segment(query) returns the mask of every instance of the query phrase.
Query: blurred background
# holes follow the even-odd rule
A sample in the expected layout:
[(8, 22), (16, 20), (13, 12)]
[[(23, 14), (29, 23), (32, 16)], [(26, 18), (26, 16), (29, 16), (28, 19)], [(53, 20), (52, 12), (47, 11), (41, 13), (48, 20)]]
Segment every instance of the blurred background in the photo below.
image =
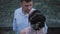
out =
[[(60, 34), (60, 0), (34, 0), (34, 6), (33, 7), (42, 11), (42, 13), (44, 13), (47, 19), (46, 21), (48, 28), (48, 34)], [(17, 33), (12, 30), (12, 24), (13, 26), (12, 22), (13, 24), (13, 18), (14, 10), (20, 7), (20, 5), (19, 0), (0, 0), (0, 34), (15, 34)]]

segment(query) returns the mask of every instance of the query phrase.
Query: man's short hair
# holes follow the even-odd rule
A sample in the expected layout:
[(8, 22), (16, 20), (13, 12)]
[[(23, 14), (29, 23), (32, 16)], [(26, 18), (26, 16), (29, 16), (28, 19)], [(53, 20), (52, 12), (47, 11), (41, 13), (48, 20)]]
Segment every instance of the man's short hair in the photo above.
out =
[(22, 1), (29, 2), (33, 0), (31, 0), (20, 0), (20, 2), (24, 2)]

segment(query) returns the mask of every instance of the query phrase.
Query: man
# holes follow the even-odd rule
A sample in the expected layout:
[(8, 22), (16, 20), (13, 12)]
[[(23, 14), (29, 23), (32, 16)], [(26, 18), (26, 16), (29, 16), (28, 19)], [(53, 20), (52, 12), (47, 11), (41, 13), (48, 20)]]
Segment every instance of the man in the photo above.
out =
[(32, 8), (33, 4), (33, 0), (22, 0), (20, 1), (21, 3), (21, 8), (16, 9), (14, 14), (13, 25), (13, 30), (17, 32), (17, 34), (20, 34), (20, 31), (25, 28), (28, 27), (29, 27), (30, 23), (29, 25), (28, 16), (28, 14), (32, 12), (34, 10), (36, 10)]
[(28, 15), (32, 10), (36, 10), (32, 8), (33, 4), (33, 0), (22, 0), (20, 1), (21, 3), (21, 8), (16, 9), (14, 14), (13, 25), (13, 31), (16, 31), (18, 33), (16, 34), (20, 34), (20, 31), (24, 28), (29, 26), (28, 19)]
[(20, 34), (47, 34), (47, 30), (45, 26), (45, 23), (46, 19), (44, 15), (38, 10), (35, 10), (30, 14), (28, 19), (30, 23), (30, 27), (26, 28), (22, 30), (21, 30)]

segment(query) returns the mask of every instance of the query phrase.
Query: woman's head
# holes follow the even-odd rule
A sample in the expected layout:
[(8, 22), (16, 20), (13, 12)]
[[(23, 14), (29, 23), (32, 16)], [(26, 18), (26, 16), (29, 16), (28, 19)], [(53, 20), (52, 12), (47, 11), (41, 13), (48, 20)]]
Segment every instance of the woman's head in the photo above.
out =
[(38, 30), (46, 25), (43, 24), (45, 24), (45, 20), (46, 20), (45, 16), (40, 12), (42, 11), (37, 10), (35, 10), (30, 14), (28, 20), (29, 18), (30, 23), (34, 30)]

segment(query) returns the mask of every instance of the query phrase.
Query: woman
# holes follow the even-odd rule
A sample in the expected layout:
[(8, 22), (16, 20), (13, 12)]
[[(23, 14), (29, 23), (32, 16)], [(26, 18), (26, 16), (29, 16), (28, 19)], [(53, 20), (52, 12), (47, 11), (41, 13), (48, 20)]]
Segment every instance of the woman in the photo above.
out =
[(47, 29), (45, 23), (46, 19), (44, 15), (38, 10), (34, 10), (33, 12), (29, 14), (29, 18), (28, 18), (30, 25), (30, 27), (26, 28), (25, 28), (19, 33), (22, 34), (47, 34)]

